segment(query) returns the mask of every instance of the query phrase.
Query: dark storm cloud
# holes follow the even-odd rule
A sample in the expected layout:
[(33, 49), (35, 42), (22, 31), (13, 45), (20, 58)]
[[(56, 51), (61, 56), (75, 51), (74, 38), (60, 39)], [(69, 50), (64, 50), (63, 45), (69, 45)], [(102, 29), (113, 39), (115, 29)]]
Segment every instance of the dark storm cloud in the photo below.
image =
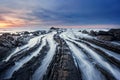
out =
[[(48, 10), (50, 9), (44, 9), (44, 6), (43, 8), (39, 7), (37, 9), (33, 10), (33, 15), (36, 16), (37, 19), (40, 19), (44, 21), (50, 21), (48, 20), (54, 21), (58, 20), (57, 21), (64, 24), (64, 23), (67, 24), (65, 23), (71, 24), (69, 23), (74, 24), (103, 24), (101, 23), (106, 24), (119, 24), (120, 22), (120, 14), (119, 16), (120, 12), (120, 1), (118, 0), (60, 0), (58, 1), (52, 0), (54, 3), (53, 4), (48, 2), (50, 6), (51, 5), (54, 5), (55, 2), (57, 4), (54, 9)], [(60, 23), (55, 23), (58, 24)], [(50, 7), (49, 5), (48, 7)]]

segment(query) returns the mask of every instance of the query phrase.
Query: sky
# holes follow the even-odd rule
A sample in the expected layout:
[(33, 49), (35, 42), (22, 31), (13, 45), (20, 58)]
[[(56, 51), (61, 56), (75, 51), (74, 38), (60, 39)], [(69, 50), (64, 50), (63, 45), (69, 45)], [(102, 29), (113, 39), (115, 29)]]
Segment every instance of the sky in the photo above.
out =
[(17, 27), (29, 27), (49, 27), (53, 26), (69, 28), (91, 28), (103, 28), (120, 27), (120, 0), (0, 0), (0, 28)]

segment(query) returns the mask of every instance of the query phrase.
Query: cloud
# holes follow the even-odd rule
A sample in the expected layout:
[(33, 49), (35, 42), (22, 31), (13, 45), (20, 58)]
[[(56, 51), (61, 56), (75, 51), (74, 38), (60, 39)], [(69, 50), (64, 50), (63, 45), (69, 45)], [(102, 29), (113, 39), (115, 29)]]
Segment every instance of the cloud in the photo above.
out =
[[(44, 24), (51, 25), (73, 25), (90, 24), (120, 24), (120, 4), (119, 6), (120, 2), (119, 0), (48, 0), (50, 1), (46, 0), (11, 0), (13, 1), (7, 0), (1, 0), (0, 3), (0, 17), (1, 15), (0, 19), (2, 19), (14, 22), (15, 21), (17, 20), (26, 25), (46, 25)], [(12, 18), (13, 20), (9, 19)]]
[(119, 13), (120, 14), (119, 10), (118, 12), (114, 12), (108, 13), (110, 12), (104, 12), (106, 11), (102, 12), (102, 11), (98, 13), (98, 12), (91, 13), (87, 12), (89, 13), (85, 13), (77, 12), (79, 13), (75, 12), (72, 12), (72, 11), (68, 13), (69, 12), (62, 12), (52, 11), (44, 9), (37, 9), (39, 10), (35, 10), (33, 11), (31, 16), (35, 16), (37, 18), (35, 19), (40, 19), (44, 22), (48, 22), (51, 21), (49, 22), (54, 21), (52, 22), (56, 21), (54, 22), (58, 21), (59, 22), (55, 24), (103, 24), (101, 23), (106, 24), (104, 23), (113, 24), (119, 24), (120, 17)]

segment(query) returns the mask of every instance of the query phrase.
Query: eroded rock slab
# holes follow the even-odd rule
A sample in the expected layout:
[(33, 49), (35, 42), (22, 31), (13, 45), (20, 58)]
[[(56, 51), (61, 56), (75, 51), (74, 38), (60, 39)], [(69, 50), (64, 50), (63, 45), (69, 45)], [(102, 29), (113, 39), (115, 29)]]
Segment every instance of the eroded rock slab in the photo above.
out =
[(59, 44), (60, 42), (60, 45), (58, 46), (56, 54), (53, 59), (50, 65), (49, 66), (47, 71), (45, 75), (44, 76), (43, 80), (80, 80), (81, 78), (80, 77), (80, 73), (76, 66), (75, 65), (73, 58), (71, 55), (71, 53), (68, 46), (67, 45), (64, 41), (64, 40), (61, 39), (57, 37), (57, 39), (56, 39)]

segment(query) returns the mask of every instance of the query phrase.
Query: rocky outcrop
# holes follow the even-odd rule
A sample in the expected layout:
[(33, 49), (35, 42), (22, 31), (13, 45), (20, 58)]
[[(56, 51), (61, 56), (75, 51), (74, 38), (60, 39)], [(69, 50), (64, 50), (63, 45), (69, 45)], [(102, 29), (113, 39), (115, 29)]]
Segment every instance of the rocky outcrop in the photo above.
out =
[(97, 39), (106, 41), (110, 41), (115, 40), (114, 33), (111, 33), (110, 30), (108, 31), (100, 31), (95, 33), (97, 37)]
[(0, 62), (7, 56), (5, 55), (9, 55), (12, 50), (12, 49), (5, 47), (0, 46)]
[[(108, 31), (103, 31), (101, 30), (97, 32), (97, 31), (92, 30), (89, 32), (85, 30), (81, 31), (82, 33), (91, 35), (92, 36), (96, 36), (99, 40), (110, 41), (120, 41), (120, 29), (111, 29)], [(80, 32), (80, 31), (79, 30), (79, 32)]]
[(89, 35), (93, 36), (97, 36), (97, 35), (96, 31), (91, 30), (89, 34)]
[(42, 34), (46, 34), (46, 31), (44, 30), (40, 30), (42, 31), (39, 30), (37, 31), (31, 32), (34, 36), (38, 36)]
[(59, 34), (67, 30), (63, 28), (59, 28), (51, 27), (49, 31), (47, 32), (49, 33), (53, 31), (55, 31)]
[(27, 44), (27, 43), (31, 37), (30, 36), (22, 35), (22, 36), (18, 34), (19, 35), (15, 34), (5, 33), (1, 35), (0, 38), (0, 61), (5, 57), (10, 54), (9, 52), (13, 50), (11, 49), (14, 49), (16, 47), (21, 46), (25, 44)]
[(25, 45), (26, 44), (27, 44), (30, 39), (36, 36), (38, 36), (42, 34), (46, 34), (46, 31), (42, 30), (43, 31), (38, 31), (30, 32), (26, 31), (13, 33), (3, 33), (0, 37), (0, 62), (2, 60), (10, 54), (10, 50), (11, 52), (14, 48)]
[[(4, 72), (5, 70), (14, 65), (15, 65), (15, 62), (18, 61), (24, 57), (28, 55), (31, 55), (31, 51), (32, 52), (38, 48), (41, 44), (42, 43), (42, 39), (41, 37), (41, 41), (34, 46), (26, 50), (25, 50), (18, 52), (9, 59), (9, 61), (5, 62), (7, 61), (2, 62), (0, 65), (0, 73)], [(3, 68), (3, 66), (4, 66), (4, 67)]]
[(113, 39), (113, 37), (108, 35), (101, 35), (97, 36), (98, 41), (99, 40), (110, 41), (114, 40)]
[[(43, 59), (47, 53), (49, 49), (48, 42), (42, 49), (38, 55), (34, 57), (29, 61), (22, 66), (18, 71), (14, 72), (14, 73), (11, 79), (9, 80), (31, 80), (32, 78), (32, 76), (35, 71), (40, 65)], [(24, 77), (23, 78), (23, 76), (24, 76)]]
[(120, 29), (112, 29), (108, 31), (109, 35), (110, 35), (114, 37), (114, 40), (120, 41)]
[(0, 38), (0, 46), (4, 47), (8, 47), (9, 48), (13, 47), (13, 46), (15, 42), (13, 36), (9, 33), (5, 33), (1, 35)]
[(67, 45), (64, 41), (64, 40), (61, 39), (57, 36), (55, 40), (59, 43), (59, 47), (58, 45), (57, 50), (55, 56), (54, 56), (52, 61), (49, 66), (47, 71), (43, 78), (43, 80), (79, 80), (81, 79), (79, 69), (77, 69), (77, 66), (76, 68), (72, 55), (71, 57), (71, 53), (68, 46)]
[(83, 30), (82, 33), (87, 34), (88, 34), (88, 31), (87, 30)]
[(5, 58), (3, 57), (7, 57), (5, 56), (8, 55), (12, 48), (14, 48), (14, 46), (13, 46), (15, 43), (13, 36), (9, 33), (5, 33), (1, 35), (0, 38), (0, 61)]
[(110, 42), (105, 42), (100, 40), (92, 39), (88, 39), (85, 38), (81, 39), (92, 43), (107, 49), (117, 53), (120, 54), (120, 47), (117, 46), (109, 43)]

